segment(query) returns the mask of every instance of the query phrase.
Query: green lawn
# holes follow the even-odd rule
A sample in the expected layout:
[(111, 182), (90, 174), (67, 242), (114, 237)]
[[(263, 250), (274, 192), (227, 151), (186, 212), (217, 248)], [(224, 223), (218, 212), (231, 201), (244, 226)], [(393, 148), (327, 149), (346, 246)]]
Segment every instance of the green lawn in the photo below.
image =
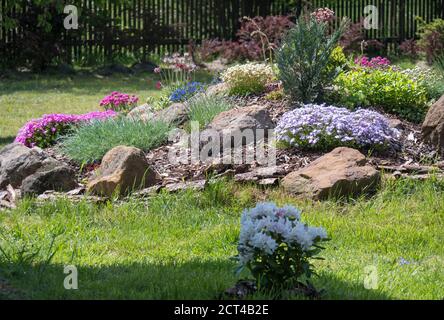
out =
[[(184, 192), (172, 195), (162, 194), (148, 200), (132, 200), (124, 203), (110, 202), (104, 205), (74, 204), (66, 200), (39, 205), (33, 200), (24, 200), (15, 211), (0, 211), (0, 280), (5, 279), (19, 291), (19, 298), (134, 298), (138, 299), (213, 298), (235, 283), (234, 264), (230, 259), (236, 252), (236, 243), (239, 235), (240, 215), (244, 208), (255, 206), (257, 201), (275, 201), (280, 205), (291, 203), (304, 210), (303, 219), (308, 223), (326, 228), (331, 238), (323, 255), (327, 260), (315, 262), (320, 276), (314, 280), (317, 287), (326, 289), (325, 299), (444, 299), (444, 181), (430, 181), (424, 182), (386, 182), (376, 197), (343, 203), (332, 201), (318, 203), (299, 201), (282, 193), (280, 189), (264, 190), (248, 186), (241, 186), (228, 182), (212, 184), (203, 192)], [(32, 76), (0, 81), (0, 146), (12, 141), (20, 127), (31, 118), (54, 112), (77, 113), (97, 110), (100, 99), (111, 91), (118, 90), (138, 95), (143, 102), (148, 96), (159, 94), (149, 76), (114, 76), (110, 78), (98, 78), (91, 75), (67, 76)], [(79, 290), (64, 290), (64, 265), (76, 265), (79, 272)], [(365, 269), (369, 266), (375, 266), (378, 277), (378, 289), (370, 290), (364, 288)], [(0, 284), (0, 298), (14, 298), (4, 290)]]
[(0, 110), (2, 115), (0, 119), (0, 147), (12, 141), (15, 137), (19, 128), (29, 120), (50, 113), (83, 113), (91, 111), (100, 110), (99, 103), (103, 97), (113, 91), (118, 90), (137, 95), (143, 104), (149, 96), (159, 95), (159, 91), (155, 89), (155, 81), (149, 73), (130, 76), (124, 75), (114, 75), (110, 77), (99, 77), (92, 74), (68, 76), (54, 75), (24, 75), (5, 80), (0, 80)]
[[(379, 193), (372, 199), (361, 199), (347, 203), (329, 202), (318, 203), (302, 202), (285, 195), (278, 189), (264, 191), (253, 187), (242, 187), (226, 182), (213, 184), (203, 192), (185, 192), (173, 195), (161, 194), (147, 201), (134, 200), (122, 204), (110, 203), (100, 206), (83, 203), (75, 205), (65, 200), (38, 206), (32, 201), (24, 201), (18, 209), (0, 214), (0, 222), (3, 240), (1, 245), (11, 258), (1, 258), (0, 274), (26, 298), (60, 298), (64, 299), (87, 298), (184, 299), (212, 299), (236, 281), (233, 271), (235, 265), (230, 259), (236, 252), (240, 215), (243, 208), (254, 206), (256, 202), (264, 199), (276, 201), (279, 205), (291, 203), (304, 210), (303, 220), (313, 225), (324, 226), (332, 239), (323, 254), (325, 261), (315, 262), (320, 276), (314, 280), (317, 287), (326, 289), (325, 299), (444, 299), (444, 232), (444, 182), (430, 181), (425, 183), (401, 182), (386, 182)], [(63, 266), (72, 264), (79, 268), (79, 289), (70, 291), (63, 288)], [(363, 287), (366, 266), (376, 266), (378, 276), (378, 289), (368, 290)], [(52, 234), (58, 235), (51, 250)], [(53, 258), (47, 262), (53, 252)]]

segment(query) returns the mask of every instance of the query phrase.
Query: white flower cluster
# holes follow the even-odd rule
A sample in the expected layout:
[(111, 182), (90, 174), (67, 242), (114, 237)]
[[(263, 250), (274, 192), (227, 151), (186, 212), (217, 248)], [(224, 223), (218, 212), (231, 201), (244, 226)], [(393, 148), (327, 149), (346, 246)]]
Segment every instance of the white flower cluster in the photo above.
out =
[(264, 90), (266, 84), (271, 82), (275, 76), (272, 68), (269, 64), (259, 63), (247, 63), (245, 64), (232, 66), (222, 73), (221, 78), (230, 88), (232, 92), (236, 94), (253, 93), (258, 93)]
[(444, 81), (444, 76), (430, 68), (418, 67), (418, 66), (411, 69), (406, 69), (399, 71), (402, 73), (409, 76), (412, 80), (422, 83), (426, 82), (431, 83), (439, 82), (440, 81)]
[(326, 239), (327, 235), (325, 229), (318, 227), (311, 227), (305, 224), (300, 221), (301, 211), (292, 206), (286, 206), (279, 208), (273, 203), (268, 202), (264, 203), (258, 203), (256, 207), (252, 209), (244, 211), (241, 218), (241, 225), (240, 238), (238, 247), (239, 255), (239, 260), (242, 265), (246, 264), (254, 258), (256, 254), (263, 255), (272, 255), (279, 246), (284, 243), (289, 247), (297, 247), (304, 251), (309, 250), (317, 240)]
[(189, 72), (193, 71), (197, 68), (192, 59), (192, 58), (189, 53), (185, 53), (182, 57), (179, 53), (175, 52), (171, 56), (167, 54), (163, 57), (162, 62), (169, 67), (173, 68), (175, 70), (180, 70), (189, 71)]

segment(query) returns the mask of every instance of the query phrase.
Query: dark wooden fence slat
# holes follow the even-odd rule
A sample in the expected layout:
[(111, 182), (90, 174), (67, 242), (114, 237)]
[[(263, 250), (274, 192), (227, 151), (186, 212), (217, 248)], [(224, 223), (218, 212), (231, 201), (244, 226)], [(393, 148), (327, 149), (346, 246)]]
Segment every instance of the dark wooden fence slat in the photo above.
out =
[[(161, 52), (183, 49), (191, 39), (197, 43), (209, 38), (231, 39), (235, 37), (239, 24), (239, 19), (246, 15), (294, 14), (299, 15), (302, 11), (303, 5), (309, 3), (311, 9), (328, 6), (334, 10), (338, 17), (347, 16), (357, 23), (363, 16), (364, 7), (371, 4), (378, 5), (380, 25), (379, 30), (366, 30), (365, 35), (371, 39), (377, 39), (392, 46), (405, 40), (417, 37), (418, 27), (416, 16), (420, 16), (427, 22), (437, 18), (444, 18), (444, 0), (338, 0), (334, 1), (314, 0), (295, 0), (293, 8), (288, 6), (288, 0), (129, 0), (125, 1), (105, 0), (102, 5), (96, 5), (95, 0), (78, 0), (80, 9), (98, 13), (102, 11), (107, 15), (114, 27), (118, 21), (121, 28), (128, 28), (132, 30), (149, 30), (136, 39), (140, 43), (122, 43), (111, 31), (99, 32), (85, 19), (79, 23), (81, 28), (78, 34), (63, 32), (64, 58), (69, 62), (96, 59), (100, 61), (110, 61), (114, 54), (133, 54), (140, 53), (145, 59), (150, 51)], [(143, 18), (148, 11), (154, 15), (158, 23), (178, 29), (179, 36), (174, 38), (168, 37), (161, 39), (156, 35), (149, 34), (153, 28), (144, 25)], [(10, 29), (0, 25), (0, 48), (5, 48), (3, 54), (14, 55), (14, 43), (23, 36), (22, 30)], [(0, 0), (0, 13), (15, 16), (21, 14), (14, 6), (9, 12), (5, 12), (9, 0)], [(24, 8), (22, 14), (29, 8)]]

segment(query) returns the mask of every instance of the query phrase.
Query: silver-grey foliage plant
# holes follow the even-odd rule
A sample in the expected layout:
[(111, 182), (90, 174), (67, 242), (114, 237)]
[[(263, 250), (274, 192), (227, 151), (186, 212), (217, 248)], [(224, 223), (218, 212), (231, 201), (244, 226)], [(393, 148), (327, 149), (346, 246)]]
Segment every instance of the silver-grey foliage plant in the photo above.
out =
[(329, 22), (317, 21), (313, 16), (307, 17), (300, 17), (293, 28), (289, 30), (276, 54), (276, 60), (279, 70), (279, 77), (283, 84), (284, 89), (292, 98), (295, 101), (306, 103), (311, 103), (319, 96), (323, 89), (331, 83), (337, 74), (337, 70), (326, 71), (329, 60), (331, 54), (338, 44), (338, 42), (348, 24), (348, 20), (344, 18), (337, 29), (328, 35)]

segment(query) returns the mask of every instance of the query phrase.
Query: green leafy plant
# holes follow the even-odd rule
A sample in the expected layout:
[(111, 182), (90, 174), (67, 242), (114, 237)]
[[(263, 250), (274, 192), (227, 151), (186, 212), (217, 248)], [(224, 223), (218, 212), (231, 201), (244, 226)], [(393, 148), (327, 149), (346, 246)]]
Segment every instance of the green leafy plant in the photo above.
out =
[(219, 95), (212, 95), (200, 94), (189, 100), (189, 113), (190, 121), (198, 121), (200, 128), (204, 127), (208, 124), (213, 120), (215, 116), (224, 111), (231, 109), (233, 105), (229, 99), (223, 96)]
[(398, 115), (403, 118), (414, 122), (418, 122), (422, 121), (427, 110), (426, 106), (428, 101), (427, 90), (420, 82), (401, 72), (390, 68), (386, 70), (363, 68), (358, 68), (351, 71), (339, 75), (335, 81), (336, 96), (337, 102), (350, 108), (374, 106), (383, 108), (386, 112)]
[(332, 73), (337, 74), (341, 71), (345, 69), (348, 63), (347, 57), (344, 53), (343, 49), (341, 46), (337, 46), (332, 52), (329, 58), (328, 65), (327, 63), (326, 69), (323, 74), (328, 77)]
[(272, 91), (268, 93), (265, 95), (265, 99), (271, 101), (276, 101), (284, 99), (285, 95), (283, 90), (282, 89), (278, 89), (273, 91)]
[(240, 65), (236, 65), (229, 68), (221, 75), (222, 80), (229, 86), (229, 95), (243, 95), (259, 93), (263, 92), (267, 83), (271, 82), (275, 77), (272, 67), (268, 64), (258, 63), (248, 63)]
[(168, 124), (158, 121), (150, 121), (146, 122), (139, 120), (135, 120), (122, 117), (115, 119), (111, 119), (104, 121), (98, 121), (78, 127), (71, 135), (65, 137), (60, 144), (60, 151), (67, 155), (71, 159), (79, 163), (90, 163), (101, 160), (106, 153), (114, 147), (121, 145), (133, 146), (145, 150), (149, 150), (158, 146), (165, 142), (167, 139), (170, 128)]
[(348, 23), (346, 19), (342, 20), (338, 28), (330, 35), (328, 33), (328, 22), (318, 20), (312, 16), (310, 17), (301, 17), (293, 28), (289, 30), (276, 54), (276, 60), (279, 70), (279, 79), (282, 81), (285, 92), (289, 95), (296, 101), (307, 103), (312, 102), (319, 97), (325, 87), (329, 85), (337, 75), (337, 70), (328, 65), (331, 63), (330, 57), (337, 47), (338, 42)]

